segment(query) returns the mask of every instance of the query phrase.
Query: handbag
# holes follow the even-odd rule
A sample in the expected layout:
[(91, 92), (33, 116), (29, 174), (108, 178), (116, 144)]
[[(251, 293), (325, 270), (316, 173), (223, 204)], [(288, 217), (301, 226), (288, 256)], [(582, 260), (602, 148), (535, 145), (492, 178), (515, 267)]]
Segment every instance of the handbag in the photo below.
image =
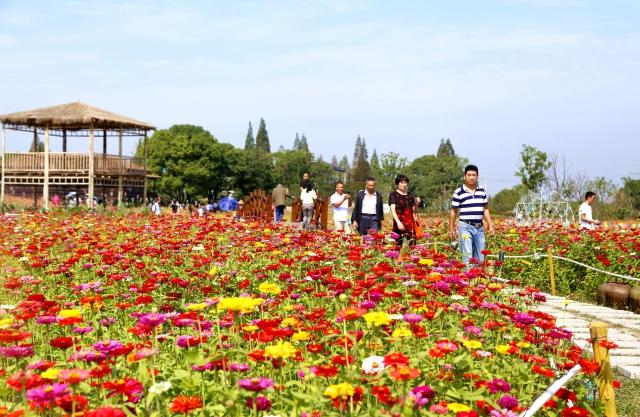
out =
[(419, 217), (416, 212), (415, 219), (415, 228), (414, 230), (416, 239), (421, 239), (425, 237), (425, 234), (423, 226), (420, 222)]

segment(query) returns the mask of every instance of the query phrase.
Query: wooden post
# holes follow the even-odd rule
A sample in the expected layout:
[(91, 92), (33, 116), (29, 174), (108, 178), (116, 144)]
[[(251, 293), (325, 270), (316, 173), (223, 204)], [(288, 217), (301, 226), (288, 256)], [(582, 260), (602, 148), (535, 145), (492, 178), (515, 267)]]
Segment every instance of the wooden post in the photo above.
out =
[(328, 228), (328, 220), (329, 202), (329, 198), (324, 196), (321, 200), (321, 207), (320, 218), (321, 226), (322, 230), (327, 230)]
[(46, 211), (49, 207), (49, 129), (48, 124), (45, 128), (44, 149), (44, 172), (43, 195), (43, 206)]
[(93, 126), (91, 124), (89, 134), (89, 161), (88, 196), (87, 203), (89, 208), (93, 207), (94, 187), (94, 176), (95, 172), (94, 159), (94, 131)]
[(143, 173), (144, 177), (143, 198), (143, 204), (146, 204), (147, 200), (147, 133), (146, 129), (144, 133), (143, 144)]
[(600, 345), (600, 343), (607, 340), (607, 332), (608, 328), (605, 322), (595, 321), (590, 324), (590, 332), (595, 361), (599, 364), (601, 369), (598, 375), (598, 389), (600, 402), (605, 405), (605, 417), (617, 417), (617, 414), (614, 389), (612, 383), (612, 374), (609, 357), (609, 349)]
[(548, 257), (550, 273), (551, 291), (552, 295), (556, 296), (555, 277), (552, 249), (549, 245), (548, 250)]
[(0, 122), (0, 125), (2, 125), (2, 145), (1, 143), (2, 151), (1, 149), (2, 155), (1, 167), (0, 190), (0, 204), (3, 204), (5, 201), (5, 177), (6, 143), (6, 128), (4, 124)]
[(117, 196), (118, 200), (118, 207), (123, 207), (123, 168), (122, 145), (122, 128), (120, 128), (118, 138), (118, 165), (119, 169), (118, 184), (118, 192)]
[(62, 146), (62, 152), (65, 153), (67, 152), (67, 133), (66, 129), (63, 129)]
[(435, 253), (437, 254), (438, 252), (438, 244), (437, 240), (434, 240), (433, 244), (434, 252)]

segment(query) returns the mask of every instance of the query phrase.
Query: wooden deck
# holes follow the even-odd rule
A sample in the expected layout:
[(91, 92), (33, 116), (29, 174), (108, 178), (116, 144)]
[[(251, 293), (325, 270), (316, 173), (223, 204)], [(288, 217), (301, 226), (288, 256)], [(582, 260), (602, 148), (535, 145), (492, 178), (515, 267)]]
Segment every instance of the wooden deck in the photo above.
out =
[[(94, 175), (118, 175), (121, 173), (126, 176), (144, 176), (145, 171), (141, 161), (133, 157), (122, 157), (122, 171), (120, 171), (120, 161), (118, 155), (112, 155), (96, 154), (94, 157)], [(8, 175), (23, 175), (43, 174), (45, 166), (45, 154), (41, 152), (30, 152), (28, 153), (6, 153), (5, 172)], [(90, 167), (90, 155), (81, 153), (49, 153), (49, 169), (50, 175), (67, 174), (88, 174)]]

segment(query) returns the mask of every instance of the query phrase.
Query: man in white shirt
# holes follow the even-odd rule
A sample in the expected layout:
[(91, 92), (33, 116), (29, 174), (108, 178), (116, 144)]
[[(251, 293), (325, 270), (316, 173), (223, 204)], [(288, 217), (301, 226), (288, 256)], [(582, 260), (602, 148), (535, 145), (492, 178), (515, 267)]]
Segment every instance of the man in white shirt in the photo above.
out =
[(365, 183), (365, 190), (360, 190), (357, 195), (353, 212), (351, 218), (353, 227), (360, 235), (364, 235), (371, 231), (377, 232), (381, 230), (384, 216), (382, 196), (380, 192), (376, 191), (376, 180), (372, 177), (367, 177)]
[(342, 182), (338, 181), (335, 186), (335, 193), (331, 195), (330, 202), (333, 207), (333, 215), (335, 230), (339, 231), (343, 231), (347, 234), (351, 234), (351, 229), (348, 221), (349, 215), (350, 195), (345, 193), (344, 192), (344, 185)]
[(594, 230), (596, 225), (600, 225), (600, 221), (593, 218), (591, 205), (596, 200), (596, 193), (589, 191), (585, 194), (585, 201), (580, 205), (578, 213), (579, 221), (579, 230)]

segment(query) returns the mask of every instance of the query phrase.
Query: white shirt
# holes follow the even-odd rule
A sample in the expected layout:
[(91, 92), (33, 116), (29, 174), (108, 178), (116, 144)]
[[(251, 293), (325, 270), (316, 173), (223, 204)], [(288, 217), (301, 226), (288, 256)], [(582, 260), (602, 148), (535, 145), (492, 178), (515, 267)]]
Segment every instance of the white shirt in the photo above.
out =
[(340, 194), (336, 193), (332, 194), (330, 198), (330, 202), (334, 208), (333, 215), (334, 221), (347, 221), (349, 213), (348, 206), (349, 208), (349, 200), (345, 200), (341, 203), (339, 207), (335, 207), (334, 204), (338, 204), (342, 201), (344, 194)]
[(301, 193), (301, 201), (303, 205), (312, 205), (314, 204), (314, 200), (317, 199), (317, 195), (315, 191), (313, 189), (309, 192), (307, 192), (305, 188)]
[(361, 212), (363, 214), (370, 214), (374, 215), (377, 214), (376, 206), (377, 204), (377, 193), (369, 194), (365, 189)]
[(585, 201), (580, 205), (578, 213), (579, 221), (579, 229), (585, 229), (594, 230), (596, 226), (592, 223), (585, 222), (583, 219), (583, 215), (588, 220), (593, 220), (592, 213), (592, 207)]

